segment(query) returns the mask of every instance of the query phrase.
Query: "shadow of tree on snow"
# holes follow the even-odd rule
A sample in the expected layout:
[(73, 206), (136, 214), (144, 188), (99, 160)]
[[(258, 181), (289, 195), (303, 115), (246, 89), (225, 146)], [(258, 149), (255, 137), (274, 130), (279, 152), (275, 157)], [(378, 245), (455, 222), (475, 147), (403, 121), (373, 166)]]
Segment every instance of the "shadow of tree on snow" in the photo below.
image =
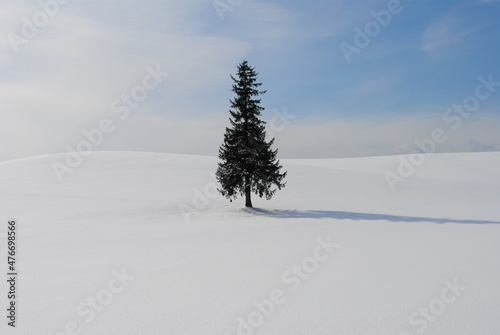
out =
[(303, 211), (293, 210), (271, 210), (265, 209), (254, 208), (250, 209), (245, 209), (247, 212), (258, 215), (283, 219), (323, 219), (328, 218), (340, 220), (352, 220), (356, 221), (360, 220), (375, 221), (406, 222), (424, 222), (441, 223), (478, 224), (500, 224), (500, 221), (462, 219), (440, 218), (418, 217), (382, 214), (364, 213), (337, 211), (315, 210), (307, 210)]

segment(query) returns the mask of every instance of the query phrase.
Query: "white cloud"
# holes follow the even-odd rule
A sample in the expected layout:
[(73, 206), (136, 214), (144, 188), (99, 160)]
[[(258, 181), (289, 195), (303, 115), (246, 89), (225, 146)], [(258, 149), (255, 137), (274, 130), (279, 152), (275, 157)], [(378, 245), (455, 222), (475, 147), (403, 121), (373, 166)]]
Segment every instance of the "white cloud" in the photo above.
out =
[(500, 116), (493, 114), (486, 113), (473, 115), (459, 129), (453, 130), (450, 125), (443, 122), (440, 114), (425, 114), (409, 115), (396, 118), (374, 118), (363, 120), (358, 119), (327, 121), (322, 123), (304, 124), (292, 124), (284, 132), (277, 135), (276, 143), (280, 151), (280, 156), (288, 158), (300, 158), (309, 157), (313, 158), (356, 157), (380, 155), (390, 155), (408, 153), (415, 149), (415, 140), (423, 140), (430, 137), (435, 128), (440, 127), (446, 132), (448, 139), (445, 143), (437, 145), (436, 152), (482, 151), (479, 146), (470, 145), (476, 143), (483, 143), (488, 144), (490, 148), (500, 148), (500, 135), (498, 131), (500, 124)]
[[(145, 116), (159, 114), (169, 117), (182, 113), (189, 115), (205, 113), (210, 116), (212, 111), (205, 106), (219, 106), (212, 102), (214, 95), (227, 80), (235, 62), (242, 59), (249, 49), (248, 44), (231, 38), (204, 36), (176, 32), (172, 27), (170, 31), (139, 29), (135, 26), (110, 24), (90, 17), (83, 11), (68, 7), (61, 9), (60, 13), (34, 38), (16, 54), (8, 43), (0, 45), (4, 59), (0, 66), (4, 80), (0, 82), (0, 98), (3, 102), (0, 126), (0, 142), (5, 144), (0, 149), (0, 160), (54, 152), (63, 152), (66, 145), (74, 145), (81, 137), (82, 130), (96, 125), (102, 118), (110, 115), (110, 105), (113, 100), (140, 83), (145, 74), (145, 67), (160, 65), (162, 70), (171, 73), (166, 82), (153, 92), (137, 111)], [(161, 14), (162, 19), (176, 21), (185, 8), (174, 5), (181, 8)], [(21, 21), (11, 19), (6, 30), (18, 31)], [(40, 8), (32, 7), (18, 11), (19, 15), (27, 15)], [(111, 8), (101, 5), (101, 12), (113, 12)]]
[[(437, 146), (436, 152), (487, 151), (500, 149), (500, 135), (498, 131), (500, 124), (500, 116), (488, 113), (472, 115), (458, 130), (453, 130), (450, 125), (443, 122), (440, 114), (422, 114), (393, 117), (363, 119), (343, 119), (306, 122), (308, 120), (295, 120), (281, 131), (274, 134), (280, 158), (326, 158), (405, 154), (418, 149), (415, 144), (415, 140), (423, 140), (430, 137), (434, 128), (441, 127), (448, 137), (446, 142)], [(138, 114), (131, 120), (120, 125), (116, 132), (111, 135), (101, 149), (106, 150), (130, 150), (215, 155), (222, 141), (225, 128), (228, 124), (226, 113), (220, 113), (211, 117), (191, 119), (180, 116), (168, 117), (161, 115), (152, 115)]]
[(450, 13), (429, 25), (422, 37), (422, 49), (430, 54), (449, 53), (456, 52), (457, 48), (466, 49), (472, 46), (468, 43), (470, 35), (476, 33), (480, 28), (477, 26), (467, 26), (460, 17), (454, 13)]

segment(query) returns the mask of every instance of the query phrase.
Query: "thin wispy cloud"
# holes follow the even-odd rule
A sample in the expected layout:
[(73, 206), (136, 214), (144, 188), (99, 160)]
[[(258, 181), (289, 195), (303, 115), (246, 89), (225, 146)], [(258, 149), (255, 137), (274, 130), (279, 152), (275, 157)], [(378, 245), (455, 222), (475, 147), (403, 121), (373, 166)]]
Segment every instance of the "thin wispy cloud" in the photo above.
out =
[(472, 35), (480, 30), (480, 26), (467, 26), (463, 19), (462, 19), (455, 14), (450, 14), (440, 19), (430, 25), (424, 33), (422, 39), (422, 49), (431, 54), (444, 53), (450, 53), (457, 52), (457, 49), (466, 49), (471, 47), (469, 41)]

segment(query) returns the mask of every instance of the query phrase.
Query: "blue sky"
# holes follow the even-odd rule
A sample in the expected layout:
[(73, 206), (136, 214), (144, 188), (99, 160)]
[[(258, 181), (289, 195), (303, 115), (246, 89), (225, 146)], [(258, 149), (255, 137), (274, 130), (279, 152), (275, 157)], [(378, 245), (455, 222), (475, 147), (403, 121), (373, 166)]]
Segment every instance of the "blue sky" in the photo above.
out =
[[(255, 67), (268, 93), (263, 97), (264, 118), (280, 126), (270, 130), (283, 158), (391, 155), (416, 151), (415, 140), (427, 138), (437, 126), (447, 131), (448, 141), (436, 147), (437, 152), (500, 150), (500, 87), (483, 100), (456, 130), (442, 119), (449, 108), (475, 94), (479, 76), (500, 82), (500, 1), (428, 1), (424, 0), (358, 1), (282, 1), (222, 0), (162, 1), (158, 0), (104, 1), (49, 0), (39, 1), (0, 0), (0, 81), (3, 106), (0, 123), (0, 160), (62, 152), (86, 139), (81, 131), (94, 129), (104, 117), (111, 119), (116, 127), (92, 150), (131, 150), (216, 155), (227, 123), (231, 83), (229, 75), (244, 58)], [(158, 66), (169, 75), (122, 121), (109, 107), (113, 101), (142, 83), (147, 70)], [(373, 28), (369, 44), (347, 60), (340, 47), (342, 43), (355, 46), (356, 28), (364, 32), (367, 26)], [(387, 13), (388, 8), (396, 8), (385, 28), (374, 20), (373, 13)], [(26, 22), (33, 22), (40, 19), (35, 36), (26, 36)], [(294, 117), (280, 124), (279, 116), (285, 112)], [(218, 12), (214, 5), (222, 3), (227, 10)]]

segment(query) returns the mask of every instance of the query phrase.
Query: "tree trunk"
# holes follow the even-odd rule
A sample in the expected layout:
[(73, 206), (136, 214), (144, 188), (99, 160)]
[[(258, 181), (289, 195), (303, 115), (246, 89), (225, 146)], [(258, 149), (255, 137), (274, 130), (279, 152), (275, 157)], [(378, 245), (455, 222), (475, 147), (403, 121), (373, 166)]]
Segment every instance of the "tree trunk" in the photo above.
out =
[(251, 192), (250, 185), (247, 185), (245, 188), (245, 192), (246, 202), (245, 206), (248, 207), (252, 208), (251, 196)]

